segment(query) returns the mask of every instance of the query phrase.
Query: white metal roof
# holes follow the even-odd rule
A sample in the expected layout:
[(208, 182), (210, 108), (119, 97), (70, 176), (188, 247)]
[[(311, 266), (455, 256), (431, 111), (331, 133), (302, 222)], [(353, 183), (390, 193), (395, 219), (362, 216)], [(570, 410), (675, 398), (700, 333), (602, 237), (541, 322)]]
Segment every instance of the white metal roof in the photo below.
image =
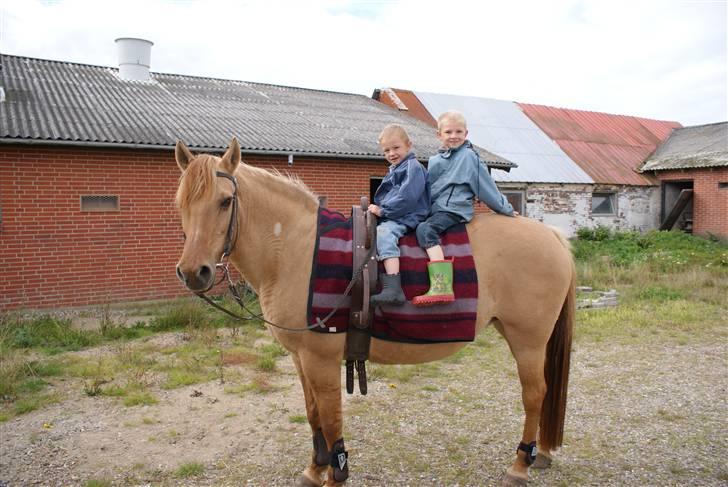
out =
[(521, 111), (520, 107), (514, 102), (486, 98), (419, 92), (415, 92), (416, 96), (434, 118), (449, 110), (456, 110), (462, 113), (467, 121), (470, 141), (519, 165), (509, 173), (496, 170), (492, 171), (493, 178), (498, 182), (588, 183), (594, 183), (593, 179), (568, 157), (558, 145)]

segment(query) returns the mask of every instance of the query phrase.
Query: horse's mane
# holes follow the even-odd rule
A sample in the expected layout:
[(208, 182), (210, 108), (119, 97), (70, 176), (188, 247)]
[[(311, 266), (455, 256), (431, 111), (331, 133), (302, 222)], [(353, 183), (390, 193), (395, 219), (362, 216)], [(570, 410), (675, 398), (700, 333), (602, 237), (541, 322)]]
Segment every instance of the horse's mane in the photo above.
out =
[[(176, 196), (176, 203), (181, 208), (186, 208), (192, 203), (209, 196), (213, 192), (216, 177), (217, 165), (220, 158), (202, 153), (196, 157), (189, 165), (180, 178), (180, 182)], [(283, 174), (275, 168), (271, 171), (244, 164), (242, 166), (252, 175), (256, 175), (272, 182), (282, 183), (285, 193), (302, 194), (318, 205), (318, 198), (297, 175)]]
[(176, 196), (176, 202), (179, 208), (188, 208), (190, 204), (211, 194), (215, 186), (214, 185), (216, 166), (219, 158), (209, 155), (203, 154), (197, 156), (188, 166), (181, 176)]

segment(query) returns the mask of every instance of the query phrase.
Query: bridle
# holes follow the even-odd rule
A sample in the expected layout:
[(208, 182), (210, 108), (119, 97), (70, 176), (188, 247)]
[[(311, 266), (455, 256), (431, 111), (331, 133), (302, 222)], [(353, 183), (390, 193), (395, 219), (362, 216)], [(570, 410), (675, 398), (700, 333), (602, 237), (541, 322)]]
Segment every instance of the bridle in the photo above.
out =
[[(220, 269), (223, 275), (217, 283), (213, 283), (206, 290), (194, 293), (199, 297), (215, 308), (236, 319), (246, 321), (258, 320), (277, 328), (288, 331), (301, 332), (317, 328), (326, 329), (326, 323), (344, 303), (346, 297), (350, 292), (371, 260), (375, 249), (373, 244), (362, 265), (352, 274), (352, 278), (333, 309), (322, 319), (317, 316), (315, 324), (308, 324), (302, 328), (292, 328), (279, 325), (265, 319), (261, 313), (257, 314), (249, 309), (245, 303), (238, 286), (231, 279), (227, 260), (237, 241), (238, 233), (238, 224), (237, 220), (238, 208), (238, 191), (237, 182), (234, 176), (217, 170), (215, 175), (230, 180), (233, 185), (232, 206), (222, 254), (215, 266), (216, 270)], [(249, 316), (241, 316), (216, 303), (204, 293), (216, 285), (220, 284), (223, 280), (227, 281), (229, 289), (234, 299), (243, 310), (247, 312)], [(249, 286), (245, 285), (244, 294), (248, 294)]]

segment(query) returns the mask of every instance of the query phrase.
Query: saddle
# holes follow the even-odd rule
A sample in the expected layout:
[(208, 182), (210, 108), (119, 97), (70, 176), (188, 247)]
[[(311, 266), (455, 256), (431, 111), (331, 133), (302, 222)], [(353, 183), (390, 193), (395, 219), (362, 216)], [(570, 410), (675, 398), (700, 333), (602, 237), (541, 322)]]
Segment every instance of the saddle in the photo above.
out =
[(346, 366), (346, 389), (349, 394), (353, 394), (354, 384), (354, 367), (357, 371), (360, 394), (367, 395), (366, 360), (368, 359), (372, 333), (373, 308), (370, 303), (370, 297), (377, 287), (378, 273), (378, 267), (376, 257), (376, 229), (377, 221), (376, 216), (367, 211), (369, 203), (367, 197), (362, 197), (360, 206), (352, 206), (352, 246), (353, 256), (352, 263), (355, 274), (360, 269), (360, 275), (353, 275), (354, 283), (351, 293), (351, 303), (349, 315), (349, 322), (351, 326), (347, 327), (345, 354)]

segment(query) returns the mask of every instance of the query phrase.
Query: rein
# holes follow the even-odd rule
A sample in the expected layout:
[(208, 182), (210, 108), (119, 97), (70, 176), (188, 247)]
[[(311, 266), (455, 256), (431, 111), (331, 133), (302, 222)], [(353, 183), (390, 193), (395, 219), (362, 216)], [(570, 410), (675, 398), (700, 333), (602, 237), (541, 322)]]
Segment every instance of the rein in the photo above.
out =
[(345, 299), (361, 276), (372, 257), (376, 247), (372, 245), (362, 264), (353, 274), (349, 283), (333, 309), (322, 319), (317, 317), (315, 323), (307, 325), (303, 328), (292, 328), (279, 325), (264, 318), (262, 314), (256, 314), (247, 307), (236, 285), (231, 280), (228, 264), (225, 260), (230, 254), (237, 240), (238, 233), (237, 220), (237, 183), (234, 177), (226, 173), (217, 171), (216, 176), (228, 179), (233, 183), (234, 190), (233, 194), (231, 216), (226, 234), (224, 247), (220, 260), (216, 265), (216, 269), (222, 269), (223, 275), (218, 284), (227, 279), (229, 289), (233, 297), (240, 307), (250, 315), (248, 316), (241, 316), (216, 303), (203, 292), (194, 292), (199, 297), (215, 308), (238, 320), (244, 321), (259, 320), (274, 327), (287, 331), (300, 332), (319, 328), (326, 329), (325, 324), (344, 303)]

